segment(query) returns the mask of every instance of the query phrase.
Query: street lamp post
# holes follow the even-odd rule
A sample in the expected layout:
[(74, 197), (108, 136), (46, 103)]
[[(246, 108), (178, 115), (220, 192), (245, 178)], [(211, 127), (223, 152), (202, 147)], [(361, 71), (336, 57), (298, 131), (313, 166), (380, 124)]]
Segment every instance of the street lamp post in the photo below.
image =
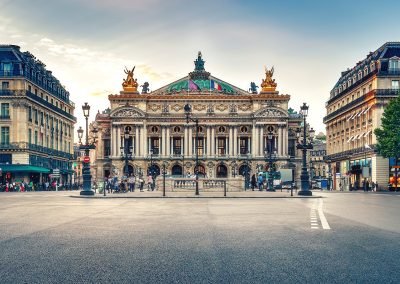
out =
[[(307, 127), (306, 122), (306, 118), (308, 114), (308, 110), (309, 106), (305, 103), (302, 103), (304, 104), (300, 107), (300, 113), (303, 117), (303, 138), (297, 145), (297, 149), (301, 149), (302, 151), (302, 159), (301, 182), (301, 189), (298, 193), (298, 195), (308, 196), (312, 196), (312, 193), (310, 189), (310, 185), (309, 176), (307, 168), (307, 150), (312, 149), (313, 149), (312, 141), (313, 137), (315, 131), (311, 128), (309, 131), (310, 143), (307, 143), (306, 129)], [(300, 131), (297, 133), (299, 137), (300, 135)]]
[[(89, 115), (90, 107), (86, 101), (85, 103), (82, 107), (83, 113), (85, 117), (86, 121), (86, 134), (85, 145), (80, 145), (80, 149), (85, 151), (85, 156), (83, 160), (83, 167), (82, 171), (83, 183), (83, 189), (80, 193), (80, 195), (94, 195), (94, 191), (92, 191), (91, 186), (91, 179), (92, 177), (90, 171), (90, 165), (89, 150), (91, 149), (95, 149), (95, 145), (93, 144), (89, 144), (88, 125), (88, 119)], [(83, 135), (83, 129), (80, 127), (78, 130), (78, 136), (80, 141)]]
[(193, 122), (195, 122), (196, 131), (195, 144), (195, 178), (196, 188), (195, 195), (199, 195), (199, 191), (198, 178), (199, 178), (198, 173), (198, 121), (199, 123), (198, 118), (193, 118), (191, 117), (192, 113), (191, 112), (192, 108), (190, 104), (186, 104), (184, 107), (184, 110), (186, 114), (187, 125), (189, 122), (189, 120)]
[(265, 149), (265, 158), (269, 157), (268, 158), (268, 168), (269, 166), (268, 173), (268, 186), (267, 191), (275, 191), (274, 187), (273, 186), (273, 171), (272, 166), (273, 168), (273, 162), (275, 159), (276, 158), (272, 156), (272, 144), (273, 134), (270, 130), (268, 134), (267, 133), (268, 143), (268, 149)]

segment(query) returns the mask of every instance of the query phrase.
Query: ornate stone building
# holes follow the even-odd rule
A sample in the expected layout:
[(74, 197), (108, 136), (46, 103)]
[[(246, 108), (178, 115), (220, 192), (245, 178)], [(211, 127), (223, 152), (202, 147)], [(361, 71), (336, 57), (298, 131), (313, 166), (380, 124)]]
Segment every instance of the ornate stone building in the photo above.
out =
[(73, 155), (73, 141), (74, 125), (76, 121), (74, 114), (74, 104), (69, 97), (69, 93), (63, 86), (58, 79), (53, 76), (51, 71), (47, 70), (45, 64), (38, 60), (30, 53), (20, 51), (20, 46), (10, 45), (0, 45), (0, 101), (1, 105), (0, 122), (0, 167), (3, 172), (2, 181), (22, 181), (40, 183), (49, 180), (49, 175), (53, 169), (60, 169), (60, 182), (70, 182), (72, 177), (71, 162)]
[[(90, 124), (99, 130), (97, 148), (94, 152), (93, 175), (99, 179), (112, 174), (122, 174), (126, 172), (124, 166), (127, 160), (129, 173), (140, 174), (147, 174), (150, 165), (154, 165), (155, 172), (159, 173), (164, 163), (168, 174), (179, 176), (194, 172), (195, 160), (196, 130), (198, 135), (199, 174), (210, 178), (219, 177), (232, 177), (245, 174), (247, 170), (252, 174), (266, 169), (266, 151), (272, 150), (276, 168), (288, 166), (290, 160), (296, 163), (295, 132), (302, 120), (301, 116), (288, 109), (289, 95), (280, 95), (276, 88), (277, 84), (273, 78), (273, 70), (265, 70), (265, 77), (262, 81), (260, 94), (256, 91), (258, 87), (252, 82), (248, 92), (213, 76), (205, 70), (201, 52), (195, 61), (195, 70), (184, 77), (152, 92), (148, 92), (148, 83), (143, 83), (141, 93), (137, 92), (138, 84), (132, 71), (125, 70), (127, 77), (123, 84), (123, 91), (115, 95), (109, 95), (110, 108), (103, 112), (97, 114), (95, 121)], [(192, 105), (192, 117), (199, 119), (199, 126), (197, 130), (193, 122), (187, 123), (184, 108), (185, 103)], [(268, 139), (268, 133), (272, 134), (272, 139)]]
[[(388, 42), (375, 51), (368, 54), (366, 58), (358, 62), (354, 67), (343, 72), (331, 92), (326, 105), (327, 114), (323, 120), (326, 126), (327, 152), (326, 161), (328, 162), (335, 189), (339, 189), (339, 183), (343, 183), (346, 189), (355, 189), (362, 188), (362, 183), (365, 178), (379, 183), (380, 187), (386, 186), (389, 180), (390, 166), (389, 160), (379, 156), (375, 150), (376, 140), (373, 129), (380, 128), (384, 109), (390, 100), (398, 96), (400, 92), (400, 42)], [(369, 172), (362, 172), (362, 168), (369, 168)]]

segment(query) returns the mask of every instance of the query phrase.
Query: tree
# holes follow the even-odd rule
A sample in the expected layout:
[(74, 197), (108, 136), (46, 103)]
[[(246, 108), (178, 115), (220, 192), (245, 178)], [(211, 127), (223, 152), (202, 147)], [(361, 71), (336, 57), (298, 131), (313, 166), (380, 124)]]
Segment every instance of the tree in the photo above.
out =
[[(400, 95), (398, 97), (390, 101), (385, 109), (381, 120), (382, 122), (381, 127), (374, 130), (377, 140), (377, 150), (379, 154), (386, 158), (395, 157), (396, 167), (400, 156)], [(395, 169), (395, 183), (397, 188), (397, 166)]]

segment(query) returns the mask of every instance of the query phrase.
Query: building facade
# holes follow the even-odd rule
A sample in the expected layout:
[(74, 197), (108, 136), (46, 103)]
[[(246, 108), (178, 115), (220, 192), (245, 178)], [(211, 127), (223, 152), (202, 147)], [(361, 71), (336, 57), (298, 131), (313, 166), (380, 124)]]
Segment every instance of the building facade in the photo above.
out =
[(351, 69), (344, 71), (332, 90), (326, 105), (327, 114), (323, 120), (326, 125), (327, 145), (327, 153), (326, 160), (329, 166), (334, 188), (338, 189), (341, 182), (345, 189), (362, 189), (365, 181), (376, 182), (382, 187), (387, 185), (389, 179), (390, 165), (389, 160), (379, 156), (375, 150), (377, 141), (373, 130), (379, 128), (384, 110), (389, 101), (399, 95), (400, 67), (400, 42), (388, 42), (375, 51), (368, 54), (366, 58), (359, 62)]
[[(110, 108), (98, 114), (90, 127), (98, 129), (98, 140), (96, 150), (92, 151), (92, 175), (99, 179), (115, 174), (122, 175), (126, 173), (138, 175), (147, 175), (151, 166), (158, 175), (165, 164), (167, 174), (177, 176), (186, 176), (194, 173), (196, 150), (199, 158), (198, 174), (212, 178), (228, 178), (267, 170), (266, 158), (272, 150), (276, 169), (287, 166), (290, 161), (297, 163), (296, 130), (301, 125), (302, 117), (287, 107), (291, 96), (279, 94), (276, 90), (277, 85), (273, 77), (273, 68), (265, 71), (265, 77), (262, 81), (261, 92), (257, 92), (257, 87), (253, 82), (248, 92), (213, 76), (205, 70), (203, 57), (199, 51), (198, 57), (195, 61), (195, 69), (186, 76), (152, 92), (148, 92), (148, 82), (143, 84), (141, 93), (137, 92), (138, 84), (131, 70), (125, 70), (127, 76), (123, 84), (123, 90), (118, 94), (109, 96)], [(184, 108), (186, 104), (192, 105), (192, 118), (198, 119), (197, 130), (194, 122), (186, 120)], [(272, 135), (272, 139), (268, 139), (268, 134)]]
[(13, 45), (0, 45), (0, 111), (0, 166), (3, 173), (1, 182), (19, 181), (32, 182), (38, 184), (52, 179), (50, 175), (53, 169), (60, 169), (60, 182), (69, 182), (72, 176), (71, 165), (71, 160), (73, 156), (73, 137), (75, 120), (74, 113), (74, 104), (69, 98), (69, 94), (52, 72), (46, 69), (44, 64), (28, 52), (21, 52), (20, 47)]

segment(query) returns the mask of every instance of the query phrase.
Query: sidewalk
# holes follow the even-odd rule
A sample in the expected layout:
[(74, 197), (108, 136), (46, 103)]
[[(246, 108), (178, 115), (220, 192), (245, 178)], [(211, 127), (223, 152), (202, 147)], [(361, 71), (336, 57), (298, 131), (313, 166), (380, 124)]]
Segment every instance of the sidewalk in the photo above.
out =
[(291, 193), (286, 191), (287, 190), (273, 192), (259, 191), (243, 191), (227, 192), (225, 197), (223, 191), (219, 192), (205, 192), (200, 191), (200, 195), (196, 196), (194, 191), (182, 191), (176, 192), (166, 191), (165, 197), (163, 195), (163, 191), (147, 191), (141, 192), (139, 191), (123, 193), (106, 193), (106, 197), (101, 193), (97, 193), (93, 196), (72, 195), (69, 197), (80, 198), (143, 198), (322, 198), (317, 192), (313, 192), (313, 196), (301, 196), (297, 195), (296, 191), (293, 191), (293, 196), (291, 196)]

